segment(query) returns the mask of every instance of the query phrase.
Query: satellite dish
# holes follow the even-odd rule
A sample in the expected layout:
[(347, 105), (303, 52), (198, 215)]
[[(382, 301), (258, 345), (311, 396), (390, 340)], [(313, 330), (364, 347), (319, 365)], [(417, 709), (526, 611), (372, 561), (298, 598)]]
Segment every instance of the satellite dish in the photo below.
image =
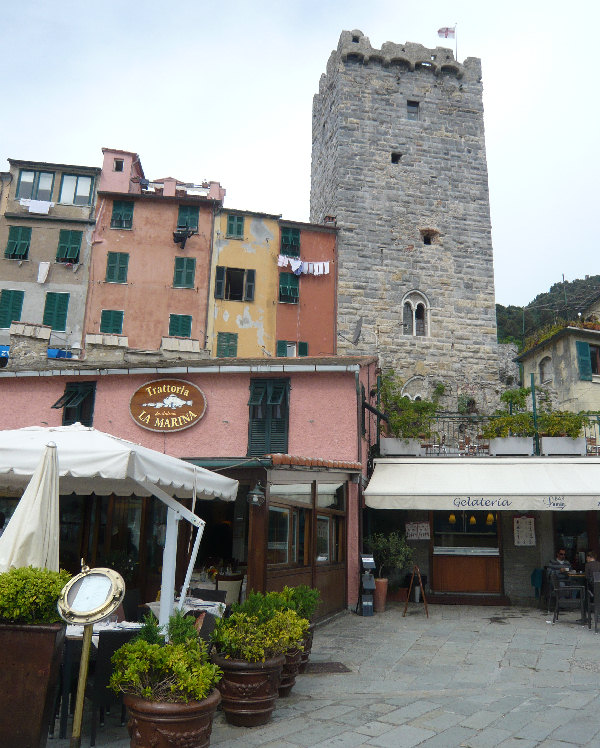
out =
[(354, 331), (352, 339), (352, 343), (356, 346), (360, 338), (362, 326), (363, 319), (364, 318), (360, 317), (357, 322)]

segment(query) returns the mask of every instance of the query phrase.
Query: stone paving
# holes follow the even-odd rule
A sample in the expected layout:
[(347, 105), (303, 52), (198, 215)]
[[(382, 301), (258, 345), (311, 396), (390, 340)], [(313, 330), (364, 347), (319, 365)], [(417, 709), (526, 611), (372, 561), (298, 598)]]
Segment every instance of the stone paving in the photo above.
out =
[[(554, 626), (546, 612), (534, 608), (500, 607), (430, 606), (428, 619), (421, 604), (410, 604), (406, 617), (402, 617), (403, 605), (391, 604), (384, 614), (362, 618), (348, 611), (316, 629), (311, 662), (341, 662), (351, 669), (349, 673), (300, 675), (289, 698), (278, 700), (272, 721), (267, 726), (251, 729), (229, 726), (218, 712), (213, 728), (211, 746), (222, 748), (334, 748), (390, 748), (420, 746), (431, 748), (516, 748), (584, 746), (600, 746), (600, 635), (576, 623), (577, 612), (562, 613)], [(113, 723), (117, 716), (110, 715), (105, 726), (98, 731), (97, 747), (126, 748), (129, 744), (125, 728)], [(68, 748), (69, 740), (52, 739), (48, 748)], [(89, 746), (89, 720), (85, 719), (82, 746)]]

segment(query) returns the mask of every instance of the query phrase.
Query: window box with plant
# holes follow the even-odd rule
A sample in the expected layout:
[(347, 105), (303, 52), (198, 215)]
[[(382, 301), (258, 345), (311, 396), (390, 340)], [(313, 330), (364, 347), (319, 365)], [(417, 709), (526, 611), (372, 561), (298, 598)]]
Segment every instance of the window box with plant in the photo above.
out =
[(382, 533), (374, 533), (365, 539), (365, 547), (373, 554), (377, 572), (375, 583), (374, 607), (376, 612), (384, 612), (388, 588), (388, 577), (383, 577), (385, 571), (387, 574), (407, 572), (413, 562), (414, 553), (412, 548), (407, 544), (405, 536), (395, 531), (388, 534)]
[(2, 744), (14, 748), (45, 747), (51, 720), (66, 628), (57, 611), (57, 604), (61, 591), (70, 578), (69, 572), (26, 567), (13, 569), (0, 575), (0, 650), (2, 654), (2, 666), (0, 670), (0, 687), (2, 695), (0, 706), (0, 732)]
[(220, 702), (220, 694), (216, 687), (222, 675), (219, 668), (207, 660), (206, 646), (197, 633), (194, 619), (178, 612), (169, 619), (166, 641), (155, 618), (147, 616), (139, 636), (119, 649), (112, 657), (113, 669), (110, 685), (115, 692), (124, 694), (124, 699), (129, 711), (128, 727), (132, 748), (144, 748), (149, 745), (158, 748), (168, 748), (172, 746), (193, 745), (200, 748), (209, 746), (214, 714)]
[(283, 603), (280, 595), (254, 593), (240, 606), (234, 606), (234, 611), (230, 617), (218, 620), (212, 637), (215, 648), (211, 658), (223, 672), (223, 678), (219, 685), (222, 697), (222, 707), (227, 721), (234, 725), (250, 727), (265, 724), (270, 720), (278, 694), (282, 669), (285, 663), (285, 653), (292, 648), (299, 650), (308, 627), (308, 621), (300, 618), (294, 610), (282, 609)]

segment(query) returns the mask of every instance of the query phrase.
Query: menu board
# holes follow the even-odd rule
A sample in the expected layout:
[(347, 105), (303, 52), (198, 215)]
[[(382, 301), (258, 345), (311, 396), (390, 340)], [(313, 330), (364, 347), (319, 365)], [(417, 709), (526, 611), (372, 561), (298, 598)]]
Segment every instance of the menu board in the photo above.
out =
[(514, 542), (515, 546), (536, 546), (535, 527), (535, 521), (533, 517), (522, 516), (522, 517), (514, 517)]
[(430, 540), (430, 526), (428, 521), (423, 522), (407, 522), (405, 526), (405, 535), (407, 540)]

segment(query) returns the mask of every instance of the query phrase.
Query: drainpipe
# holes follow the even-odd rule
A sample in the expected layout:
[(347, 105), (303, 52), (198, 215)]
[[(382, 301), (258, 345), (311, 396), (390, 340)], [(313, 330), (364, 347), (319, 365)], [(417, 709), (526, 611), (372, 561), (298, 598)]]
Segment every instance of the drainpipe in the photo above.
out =
[(531, 385), (532, 401), (532, 405), (534, 428), (534, 437), (535, 451), (536, 457), (540, 455), (539, 435), (538, 431), (537, 414), (536, 403), (535, 390), (534, 373), (532, 372), (530, 376)]

